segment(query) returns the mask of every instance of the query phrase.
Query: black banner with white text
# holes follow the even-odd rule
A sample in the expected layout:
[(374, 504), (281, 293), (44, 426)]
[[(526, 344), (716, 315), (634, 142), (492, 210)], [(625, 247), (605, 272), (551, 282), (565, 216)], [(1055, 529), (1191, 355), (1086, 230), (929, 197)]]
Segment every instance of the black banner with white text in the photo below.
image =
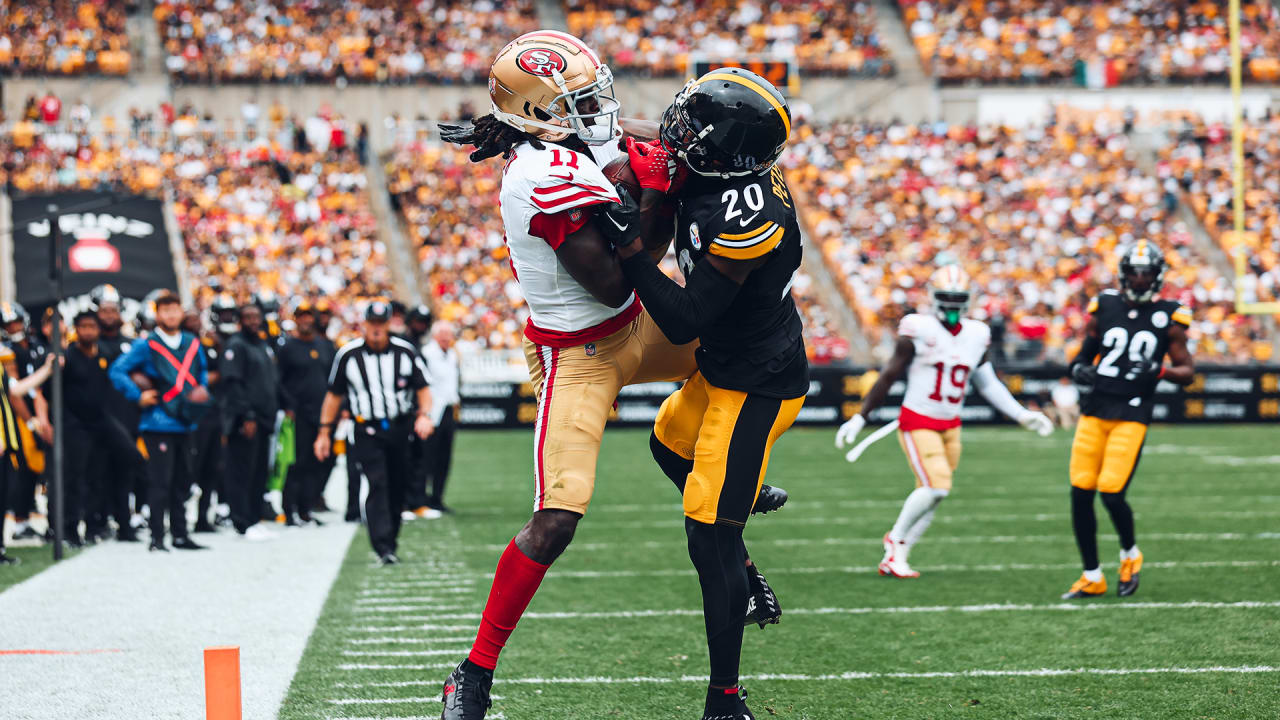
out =
[[(1280, 422), (1280, 366), (1223, 366), (1198, 368), (1193, 384), (1185, 388), (1161, 381), (1154, 402), (1154, 421), (1174, 423), (1193, 422)], [(859, 411), (861, 398), (877, 378), (877, 370), (821, 367), (812, 368), (810, 390), (796, 425), (835, 426)], [(536, 403), (530, 383), (462, 383), (460, 421), (464, 427), (531, 427), (536, 417)], [(653, 383), (623, 388), (608, 422), (612, 426), (642, 427), (652, 425), (663, 400), (680, 386), (676, 383)], [(1037, 366), (1007, 370), (999, 374), (1014, 395), (1027, 407), (1043, 407), (1053, 404), (1052, 393), (1066, 373), (1063, 367)], [(962, 415), (967, 425), (1011, 423), (970, 388)], [(905, 383), (897, 382), (884, 405), (871, 414), (874, 422), (883, 424), (897, 417)]]

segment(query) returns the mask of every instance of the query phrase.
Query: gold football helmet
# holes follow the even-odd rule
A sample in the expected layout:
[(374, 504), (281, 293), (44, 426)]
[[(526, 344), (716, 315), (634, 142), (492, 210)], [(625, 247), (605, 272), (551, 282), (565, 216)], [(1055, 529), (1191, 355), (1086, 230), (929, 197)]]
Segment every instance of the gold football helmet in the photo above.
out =
[(970, 279), (967, 273), (958, 265), (953, 264), (940, 267), (930, 277), (928, 288), (934, 306), (934, 310), (939, 319), (947, 325), (957, 325), (968, 309), (971, 297)]
[(488, 84), (494, 116), (501, 121), (540, 139), (553, 142), (576, 136), (585, 143), (596, 145), (614, 140), (618, 135), (618, 103), (613, 94), (613, 78), (610, 70), (586, 44), (569, 34), (551, 30), (538, 30), (523, 35), (510, 42), (499, 52), (491, 67)]

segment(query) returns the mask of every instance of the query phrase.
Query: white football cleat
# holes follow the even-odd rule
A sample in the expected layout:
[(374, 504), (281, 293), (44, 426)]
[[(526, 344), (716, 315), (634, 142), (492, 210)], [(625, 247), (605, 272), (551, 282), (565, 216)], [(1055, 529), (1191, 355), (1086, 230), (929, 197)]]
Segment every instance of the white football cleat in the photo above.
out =
[(891, 576), (899, 578), (919, 578), (919, 573), (911, 569), (907, 561), (906, 548), (891, 540), (887, 532), (883, 539), (885, 550), (885, 555), (878, 567), (879, 575), (884, 576)]

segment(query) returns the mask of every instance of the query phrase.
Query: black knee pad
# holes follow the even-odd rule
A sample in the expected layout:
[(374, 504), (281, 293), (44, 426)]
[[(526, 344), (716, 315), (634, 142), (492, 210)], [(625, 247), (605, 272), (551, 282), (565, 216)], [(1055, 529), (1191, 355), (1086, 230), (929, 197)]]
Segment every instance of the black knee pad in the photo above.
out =
[(650, 444), (651, 452), (655, 460), (664, 473), (668, 476), (682, 494), (683, 493), (686, 479), (693, 467), (693, 461), (685, 459), (667, 447), (657, 438), (655, 433), (651, 433)]
[(734, 624), (741, 625), (749, 591), (748, 573), (745, 566), (746, 556), (741, 527), (727, 524), (705, 524), (686, 518), (685, 523), (690, 558), (697, 571), (704, 598), (704, 612), (708, 636), (712, 636)]

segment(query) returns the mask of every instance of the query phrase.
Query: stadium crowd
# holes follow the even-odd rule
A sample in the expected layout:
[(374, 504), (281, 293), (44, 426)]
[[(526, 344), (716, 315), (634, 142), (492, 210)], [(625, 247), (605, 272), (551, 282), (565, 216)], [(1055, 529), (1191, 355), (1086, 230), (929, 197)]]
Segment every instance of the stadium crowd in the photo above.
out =
[[(184, 549), (204, 549), (190, 535), (230, 528), (248, 540), (271, 540), (265, 525), (322, 525), (312, 512), (327, 510), (323, 493), (340, 455), (346, 455), (347, 485), (345, 520), (387, 529), (390, 512), (397, 528), (401, 520), (437, 517), (448, 510), (443, 501), (458, 403), (459, 369), (452, 324), (434, 321), (425, 305), (411, 309), (379, 299), (362, 304), (358, 327), (333, 318), (329, 302), (296, 296), (284, 313), (271, 293), (261, 292), (240, 303), (223, 292), (202, 312), (183, 306), (175, 292), (159, 289), (148, 296), (138, 313), (124, 311), (137, 305), (106, 284), (64, 305), (75, 312), (64, 319), (64, 403), (65, 453), (62, 536), (71, 548), (108, 540), (137, 543), (147, 531), (151, 550)], [(32, 524), (52, 471), (47, 458), (53, 439), (51, 417), (52, 311), (36, 325), (19, 304), (0, 303), (0, 384), (6, 391), (0, 399), (0, 452), (0, 511), (9, 510), (15, 541), (48, 542), (55, 533)], [(348, 347), (373, 347), (380, 332), (383, 348), (412, 351), (423, 382), (437, 389), (428, 406), (414, 405), (438, 433), (403, 447), (409, 471), (396, 479), (376, 478), (366, 459), (351, 457), (352, 448), (361, 446), (372, 405), (382, 433), (406, 430), (401, 417), (386, 415), (386, 399), (363, 399), (332, 381)], [(343, 414), (323, 423), (322, 406), (332, 394)], [(333, 454), (319, 449), (317, 436), (334, 437)], [(189, 526), (187, 501), (197, 496), (195, 523)], [(361, 475), (371, 498), (361, 508)], [(338, 351), (336, 338), (361, 336)], [(9, 562), (0, 532), (0, 565)], [(395, 489), (387, 507), (387, 483)]]
[(1245, 131), (1245, 228), (1243, 237), (1236, 237), (1233, 225), (1233, 195), (1230, 127), (1222, 124), (1208, 124), (1200, 119), (1184, 119), (1173, 142), (1162, 150), (1159, 170), (1177, 181), (1185, 196), (1209, 232), (1229, 254), (1243, 251), (1247, 264), (1245, 291), (1259, 302), (1280, 300), (1280, 116), (1271, 116), (1248, 124)]
[(796, 61), (802, 71), (812, 74), (879, 76), (893, 74), (893, 64), (877, 32), (873, 6), (866, 2), (841, 3), (828, 0), (787, 0), (768, 2), (762, 0), (689, 2), (685, 0), (565, 0), (569, 31), (605, 53), (613, 70), (664, 76), (685, 73), (690, 56), (717, 59), (765, 58)]
[[(944, 83), (975, 81), (983, 83), (1062, 81), (1084, 73), (1091, 62), (1099, 63), (1105, 76), (1099, 83), (1225, 82), (1229, 65), (1227, 14), (1222, 4), (1196, 1), (1131, 0), (1127, 2), (1081, 3), (1062, 0), (1047, 3), (1030, 0), (1001, 0), (992, 4), (970, 0), (899, 0), (905, 23), (921, 57), (934, 76)], [(1274, 82), (1280, 75), (1280, 35), (1277, 31), (1277, 10), (1271, 2), (1246, 0), (1242, 5), (1241, 41), (1247, 77), (1259, 82)]]
[(408, 0), (340, 2), (336, 0), (230, 2), (226, 0), (192, 0), (185, 2), (158, 2), (154, 14), (171, 77), (191, 82), (333, 82), (337, 80), (366, 83), (451, 82), (483, 82), (493, 57), (508, 39), (537, 28), (537, 17), (532, 0)]
[(1202, 362), (1249, 362), (1269, 359), (1270, 345), (1256, 319), (1232, 314), (1233, 284), (1195, 251), (1190, 229), (1173, 215), (1180, 201), (1177, 187), (1137, 168), (1128, 137), (1118, 128), (1052, 123), (1028, 130), (954, 125), (858, 125), (800, 126), (783, 161), (825, 259), (869, 339), (881, 354), (890, 351), (898, 319), (909, 309), (924, 304), (927, 274), (939, 261), (953, 259), (963, 265), (980, 288), (974, 310), (993, 325), (998, 358), (1063, 361), (1074, 354), (1090, 297), (1116, 282), (1116, 248), (1144, 236), (1165, 247), (1170, 267), (1165, 278), (1165, 293), (1190, 305), (1197, 317), (1190, 333), (1192, 352)]
[(109, 2), (105, 0), (43, 0), (39, 2), (6, 2), (0, 5), (0, 74), (33, 75), (128, 74), (131, 63), (129, 39), (125, 29), (126, 14), (137, 9), (137, 2)]

